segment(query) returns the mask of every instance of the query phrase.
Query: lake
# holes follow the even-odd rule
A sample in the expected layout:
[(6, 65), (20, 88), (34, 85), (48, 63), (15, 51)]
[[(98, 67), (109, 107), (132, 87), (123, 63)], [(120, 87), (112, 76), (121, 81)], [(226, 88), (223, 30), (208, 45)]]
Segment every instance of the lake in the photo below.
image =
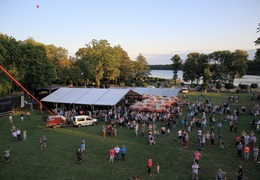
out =
[[(241, 78), (236, 78), (234, 81), (234, 85), (237, 86), (240, 84), (245, 84), (252, 85), (250, 84), (255, 83), (259, 85), (260, 87), (260, 76), (250, 75), (245, 75)], [(150, 77), (155, 77), (167, 79), (172, 79), (173, 77), (173, 71), (169, 70), (151, 70), (151, 74)], [(178, 71), (178, 78), (182, 81), (183, 71)]]

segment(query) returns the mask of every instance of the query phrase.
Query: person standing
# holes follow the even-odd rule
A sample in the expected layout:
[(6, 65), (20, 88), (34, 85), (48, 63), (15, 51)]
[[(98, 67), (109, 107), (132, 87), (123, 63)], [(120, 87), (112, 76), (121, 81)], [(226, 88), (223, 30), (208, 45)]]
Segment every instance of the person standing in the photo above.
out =
[(26, 114), (27, 116), (27, 120), (30, 120), (30, 114), (29, 110)]
[(11, 113), (10, 112), (9, 119), (10, 124), (13, 124), (13, 118)]
[(5, 162), (6, 164), (9, 163), (10, 159), (10, 148), (6, 148), (4, 151)]
[(192, 166), (192, 180), (198, 180), (198, 176), (199, 166), (195, 161), (194, 164)]
[(24, 115), (22, 113), (20, 117), (21, 119), (22, 122), (24, 119)]
[(226, 178), (225, 179), (226, 172), (223, 172), (222, 169), (218, 169), (220, 170), (216, 173), (216, 180), (225, 180)]
[(201, 157), (202, 157), (201, 153), (197, 150), (194, 152), (194, 162), (199, 163), (200, 156)]
[(87, 141), (83, 138), (82, 137), (80, 146), (81, 152), (83, 152), (85, 151), (86, 142)]
[(17, 128), (16, 132), (18, 140), (19, 141), (23, 140), (22, 139), (21, 134), (21, 130)]
[(120, 150), (121, 152), (121, 159), (124, 160), (125, 160), (126, 152), (127, 150), (125, 146), (123, 145)]
[(247, 161), (249, 158), (250, 149), (249, 146), (245, 146), (244, 149), (244, 157)]
[(102, 132), (102, 136), (105, 137), (106, 137), (106, 129), (105, 125), (103, 125)]
[(152, 176), (151, 171), (152, 166), (153, 162), (152, 164), (152, 159), (148, 159), (148, 175), (151, 176)]
[(47, 146), (47, 139), (45, 135), (43, 135), (42, 140), (43, 148), (45, 149)]
[(82, 161), (82, 152), (80, 148), (79, 148), (76, 153), (76, 157), (79, 163), (83, 162)]
[(259, 153), (259, 148), (257, 146), (253, 148), (254, 157), (254, 161), (258, 161), (257, 160)]
[(242, 153), (243, 147), (242, 142), (239, 142), (238, 146), (237, 144), (237, 155), (238, 157), (242, 157)]
[(239, 165), (238, 175), (237, 180), (242, 180), (243, 178), (243, 172), (242, 165)]
[(120, 160), (120, 148), (117, 144), (116, 147), (114, 149), (115, 154), (115, 158), (116, 160)]
[(114, 148), (111, 147), (109, 151), (109, 158), (110, 156), (109, 161), (109, 162), (113, 162), (115, 154)]
[(156, 170), (159, 175), (160, 172), (160, 167), (159, 163), (157, 163)]

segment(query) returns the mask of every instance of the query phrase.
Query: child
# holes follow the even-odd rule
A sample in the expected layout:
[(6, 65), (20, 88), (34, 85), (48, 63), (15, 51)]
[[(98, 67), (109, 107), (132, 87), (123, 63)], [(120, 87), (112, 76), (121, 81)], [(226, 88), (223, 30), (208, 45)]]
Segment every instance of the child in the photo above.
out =
[(23, 132), (23, 139), (26, 140), (27, 138), (27, 133), (25, 129)]
[(157, 173), (160, 173), (160, 165), (158, 163), (156, 167)]

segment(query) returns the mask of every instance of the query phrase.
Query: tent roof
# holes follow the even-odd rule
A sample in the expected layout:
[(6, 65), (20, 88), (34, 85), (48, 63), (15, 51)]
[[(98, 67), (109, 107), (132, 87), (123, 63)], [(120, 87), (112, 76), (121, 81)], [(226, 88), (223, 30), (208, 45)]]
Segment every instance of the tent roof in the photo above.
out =
[[(173, 95), (174, 96), (178, 96), (180, 89), (181, 88), (161, 88), (145, 87), (132, 87), (128, 88), (141, 95), (147, 94), (151, 94), (153, 96), (159, 95), (164, 96), (169, 96)], [(123, 89), (120, 87), (112, 87), (109, 89)]]
[(117, 104), (127, 93), (131, 91), (130, 89), (108, 89), (88, 88), (66, 88), (62, 87), (57, 90), (44, 98), (40, 101), (47, 102), (61, 103), (72, 104), (76, 104), (97, 105), (107, 105), (112, 106)]
[(107, 89), (91, 88), (74, 88), (62, 87), (57, 90), (44, 98), (40, 101), (46, 102), (61, 103), (70, 104), (74, 104), (97, 105), (104, 105), (111, 106), (115, 105), (126, 95), (139, 95), (150, 94), (154, 96), (158, 95), (165, 96), (177, 96), (180, 90), (179, 88), (174, 89), (172, 88), (146, 88), (142, 87), (122, 88), (111, 88)]

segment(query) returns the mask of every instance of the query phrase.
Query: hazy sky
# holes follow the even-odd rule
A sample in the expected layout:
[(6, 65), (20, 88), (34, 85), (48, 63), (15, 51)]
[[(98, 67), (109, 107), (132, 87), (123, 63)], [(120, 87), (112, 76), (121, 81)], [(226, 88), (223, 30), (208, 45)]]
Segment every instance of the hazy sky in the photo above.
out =
[(256, 49), (254, 42), (260, 34), (255, 32), (260, 20), (260, 0), (148, 0), (0, 0), (0, 33), (6, 34), (13, 37), (17, 40), (24, 40), (32, 36), (35, 40), (46, 44), (50, 44), (67, 49), (70, 55), (74, 55), (77, 50), (83, 47), (94, 39), (98, 40), (105, 39), (113, 46), (120, 45), (128, 54), (133, 61), (141, 53), (145, 56), (149, 64), (167, 64), (171, 63), (170, 59), (173, 55), (191, 52), (199, 52), (203, 53), (221, 50), (228, 50), (233, 51), (237, 49), (248, 50)]

